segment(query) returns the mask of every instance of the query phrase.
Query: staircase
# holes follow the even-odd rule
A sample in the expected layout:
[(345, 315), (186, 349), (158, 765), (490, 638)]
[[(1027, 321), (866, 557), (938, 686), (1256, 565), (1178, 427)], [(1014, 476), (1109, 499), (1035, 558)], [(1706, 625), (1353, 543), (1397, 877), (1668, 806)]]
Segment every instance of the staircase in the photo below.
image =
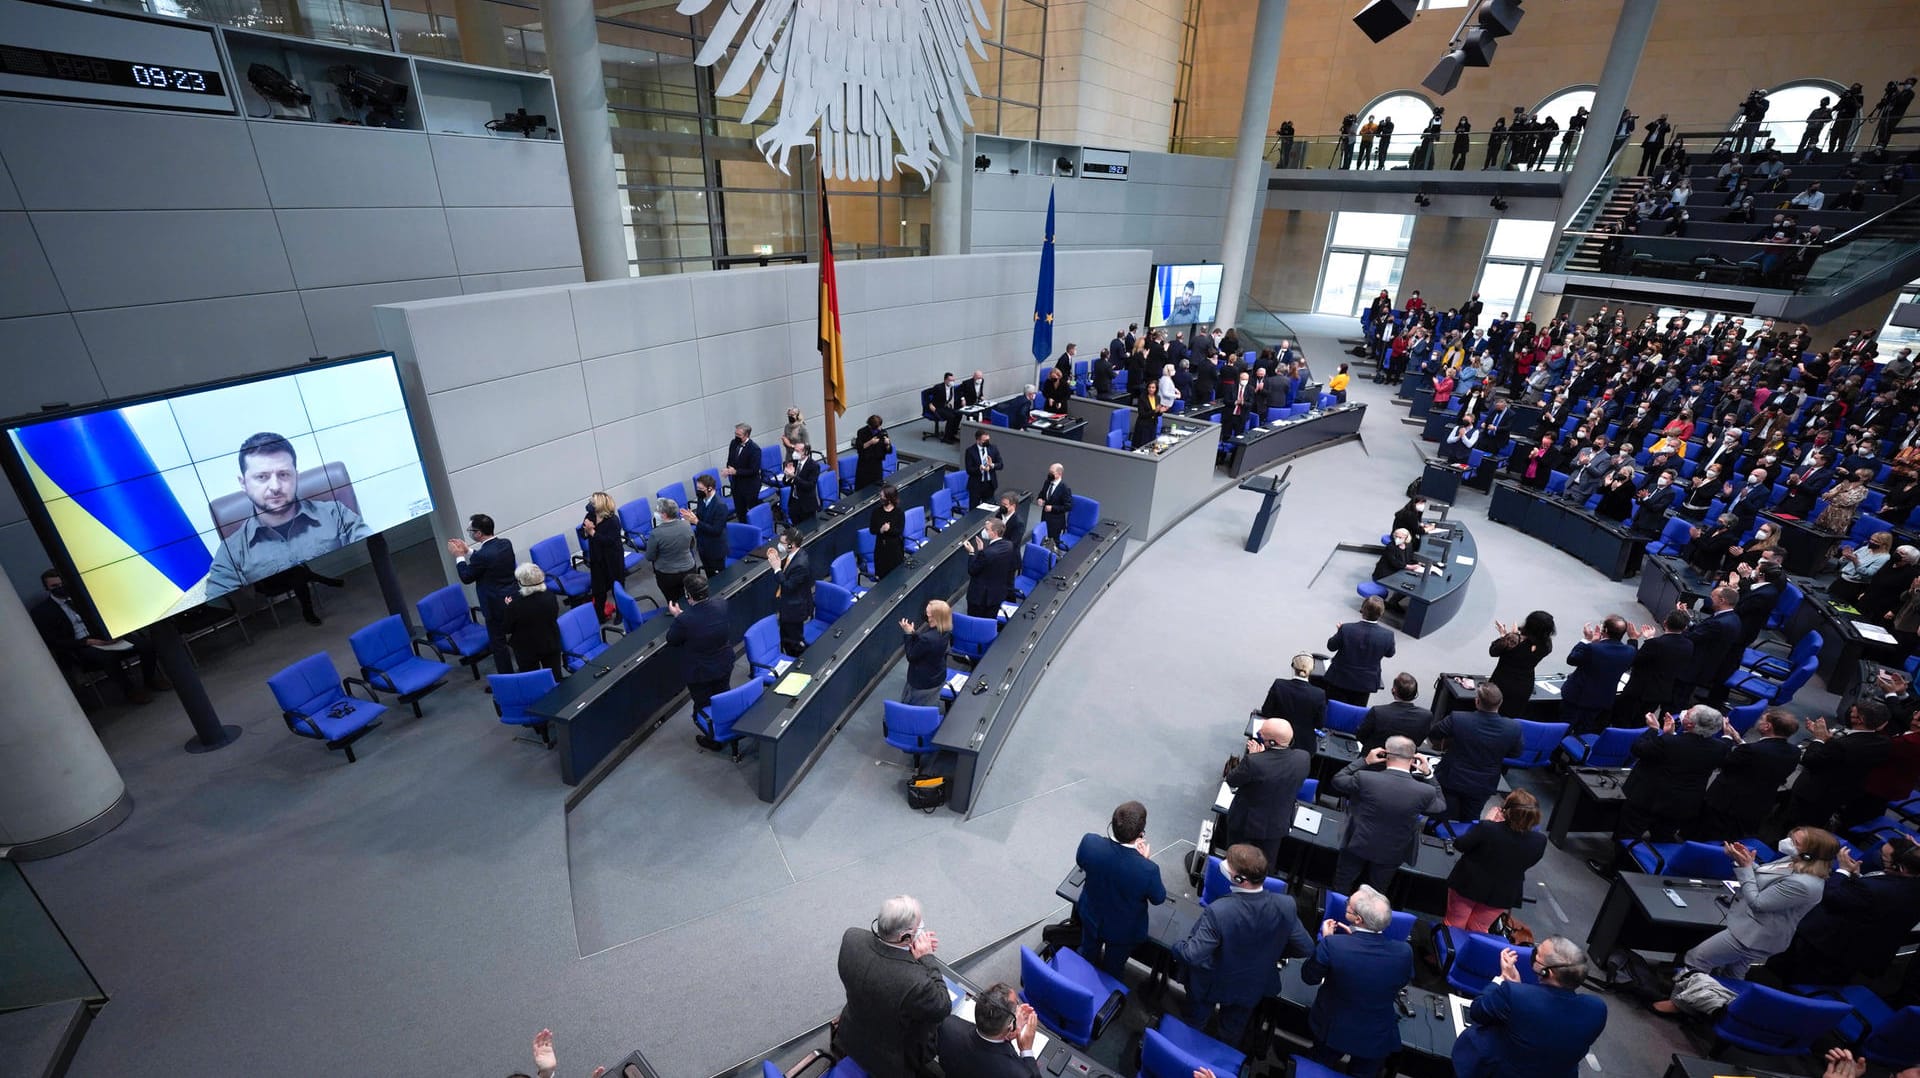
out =
[[(1619, 222), (1624, 219), (1629, 209), (1652, 182), (1648, 177), (1610, 177), (1597, 186), (1575, 219), (1575, 229), (1583, 231), (1598, 231), (1601, 225)], [(1578, 244), (1568, 257), (1565, 266), (1568, 272), (1600, 273), (1600, 251), (1605, 241), (1597, 237), (1581, 237)]]

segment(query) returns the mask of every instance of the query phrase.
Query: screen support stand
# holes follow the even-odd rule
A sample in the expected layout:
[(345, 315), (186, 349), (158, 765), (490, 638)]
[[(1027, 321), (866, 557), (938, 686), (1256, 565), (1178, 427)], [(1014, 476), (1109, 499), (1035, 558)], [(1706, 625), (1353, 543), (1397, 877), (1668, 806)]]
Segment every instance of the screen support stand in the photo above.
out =
[(186, 752), (198, 754), (221, 749), (235, 741), (243, 731), (239, 726), (222, 724), (205, 690), (178, 628), (171, 621), (163, 620), (154, 624), (149, 630), (160, 667), (172, 683), (174, 690), (197, 735), (185, 744)]
[(398, 580), (384, 533), (376, 533), (367, 540), (367, 551), (376, 580), (389, 614), (400, 616), (410, 631), (415, 627), (405, 604), (405, 599)]

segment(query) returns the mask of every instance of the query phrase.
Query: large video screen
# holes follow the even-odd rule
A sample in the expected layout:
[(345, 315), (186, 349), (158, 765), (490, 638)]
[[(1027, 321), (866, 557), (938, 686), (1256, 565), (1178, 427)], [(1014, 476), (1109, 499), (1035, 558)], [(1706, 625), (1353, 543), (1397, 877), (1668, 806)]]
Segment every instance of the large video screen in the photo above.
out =
[(1155, 265), (1149, 300), (1148, 323), (1150, 327), (1212, 323), (1216, 314), (1223, 267), (1217, 264), (1194, 265)]
[(237, 588), (260, 581), (431, 511), (432, 504), (393, 355), (382, 353), (131, 403), (115, 403), (38, 421), (17, 421), (7, 430), (8, 470), (50, 550), (67, 563), (69, 588), (92, 605), (104, 629), (115, 638)]

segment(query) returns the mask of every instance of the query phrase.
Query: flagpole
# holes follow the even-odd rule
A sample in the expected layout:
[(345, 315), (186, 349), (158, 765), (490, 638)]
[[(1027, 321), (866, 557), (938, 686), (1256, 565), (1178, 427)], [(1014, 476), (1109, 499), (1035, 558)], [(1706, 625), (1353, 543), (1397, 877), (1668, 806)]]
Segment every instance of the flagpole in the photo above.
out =
[[(821, 356), (822, 392), (826, 452), (828, 468), (833, 474), (838, 475), (837, 418), (838, 412), (833, 395), (831, 358), (823, 351)], [(823, 160), (816, 146), (816, 180), (818, 187), (818, 206), (822, 221), (822, 273), (826, 273), (826, 267), (832, 263), (831, 236), (828, 225), (827, 202)], [(821, 329), (823, 336), (826, 327), (822, 325)]]

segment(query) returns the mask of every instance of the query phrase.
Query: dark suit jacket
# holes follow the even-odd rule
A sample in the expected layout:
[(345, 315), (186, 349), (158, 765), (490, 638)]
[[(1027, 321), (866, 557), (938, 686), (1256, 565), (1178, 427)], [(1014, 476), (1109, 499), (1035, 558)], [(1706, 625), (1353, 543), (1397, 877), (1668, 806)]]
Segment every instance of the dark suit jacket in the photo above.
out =
[(1920, 921), (1920, 878), (1878, 874), (1856, 877), (1836, 872), (1825, 881), (1822, 899), (1800, 922), (1787, 955), (1794, 983), (1846, 984), (1859, 974), (1875, 975), (1885, 970), (1915, 923)]
[(1730, 742), (1720, 737), (1702, 737), (1692, 733), (1662, 734), (1650, 729), (1632, 744), (1630, 751), (1636, 762), (1627, 775), (1622, 791), (1629, 803), (1666, 819), (1685, 821), (1697, 815), (1710, 778), (1731, 750)]
[(991, 501), (997, 488), (999, 473), (1004, 464), (999, 448), (988, 444), (987, 451), (994, 468), (981, 472), (979, 447), (977, 443), (964, 448), (963, 457), (969, 481), (969, 496), (976, 500), (976, 504)]
[(1623, 641), (1603, 640), (1595, 642), (1580, 641), (1570, 651), (1565, 661), (1574, 668), (1562, 687), (1562, 704), (1593, 710), (1604, 710), (1610, 708), (1614, 700), (1621, 675), (1627, 673), (1637, 659), (1637, 648)]
[(1358, 621), (1341, 624), (1326, 645), (1333, 654), (1325, 674), (1325, 682), (1337, 688), (1360, 692), (1372, 692), (1382, 688), (1381, 661), (1396, 654), (1394, 632), (1375, 622)]
[(1306, 737), (1311, 729), (1324, 727), (1326, 715), (1326, 696), (1325, 691), (1303, 679), (1295, 679), (1290, 676), (1274, 680), (1260, 710), (1262, 718), (1285, 718), (1293, 725), (1297, 736)]
[(946, 658), (951, 645), (951, 635), (927, 625), (905, 636), (905, 657), (907, 664), (906, 686), (910, 689), (928, 689), (940, 686), (946, 678)]
[(972, 378), (957, 383), (957, 393), (960, 404), (964, 406), (976, 405), (982, 403), (984, 395), (983, 386), (976, 383)]
[(1439, 815), (1446, 809), (1445, 796), (1438, 787), (1410, 773), (1380, 766), (1370, 766), (1357, 759), (1328, 781), (1328, 788), (1347, 799), (1347, 829), (1342, 841), (1342, 849), (1374, 864), (1401, 864), (1414, 850), (1420, 831), (1420, 814)]
[(735, 659), (730, 633), (730, 620), (726, 599), (714, 596), (700, 602), (683, 605), (681, 614), (673, 620), (666, 633), (667, 643), (682, 648), (682, 661), (688, 683), (717, 681), (730, 678)]
[(1127, 946), (1145, 940), (1148, 934), (1147, 905), (1164, 903), (1168, 898), (1158, 865), (1131, 848), (1101, 834), (1085, 833), (1076, 852), (1076, 864), (1087, 873), (1077, 905), (1077, 913), (1090, 934), (1101, 940)]
[(1475, 999), (1469, 1010), (1470, 1026), (1455, 1044), (1451, 1058), (1457, 1078), (1577, 1078), (1582, 1061), (1606, 1026), (1607, 1007), (1599, 998), (1548, 985), (1518, 984), (1502, 981)]
[(1675, 699), (1678, 685), (1685, 684), (1693, 666), (1694, 642), (1686, 634), (1664, 633), (1641, 644), (1633, 661), (1622, 697), (1636, 702), (1635, 707), (1646, 704), (1648, 709), (1669, 707)]
[(791, 519), (803, 521), (816, 516), (821, 506), (818, 483), (821, 472), (821, 458), (810, 452), (806, 461), (796, 465), (788, 502), (789, 515)]
[(64, 664), (85, 647), (81, 639), (73, 635), (72, 622), (51, 595), (42, 595), (33, 602), (29, 608), (31, 618), (36, 628), (55, 657)]
[(1803, 747), (1800, 760), (1801, 774), (1792, 787), (1793, 798), (1817, 807), (1835, 810), (1861, 793), (1866, 775), (1891, 757), (1892, 742), (1884, 733), (1858, 732), (1832, 737), (1826, 741), (1808, 740)]
[(1020, 430), (1027, 428), (1035, 404), (1029, 401), (1023, 393), (1004, 405), (1002, 409), (1008, 418), (1009, 429)]
[(1043, 478), (1037, 489), (1039, 493), (1037, 499), (1041, 504), (1042, 519), (1048, 530), (1048, 535), (1057, 542), (1065, 530), (1067, 516), (1072, 504), (1072, 490), (1064, 480), (1055, 483), (1052, 491), (1048, 490), (1048, 480)]
[(717, 496), (712, 499), (695, 503), (693, 509), (699, 521), (694, 527), (697, 549), (703, 561), (724, 562), (728, 552), (726, 537), (726, 527), (731, 518), (723, 509)]
[(814, 579), (805, 549), (796, 549), (788, 554), (778, 575), (779, 582), (776, 609), (778, 620), (788, 622), (803, 622), (812, 617), (814, 606)]
[(1007, 599), (1013, 579), (1018, 575), (1019, 561), (1013, 544), (1003, 537), (970, 554), (968, 562), (968, 606), (976, 608), (987, 606), (997, 607)]
[(751, 439), (729, 442), (726, 466), (735, 470), (731, 480), (731, 496), (736, 507), (743, 505), (749, 507), (758, 502), (762, 479), (762, 454), (760, 448)]
[(490, 622), (504, 613), (506, 597), (518, 595), (518, 584), (513, 575), (517, 564), (511, 541), (500, 537), (494, 537), (470, 552), (469, 558), (455, 564), (461, 581), (474, 586), (484, 617)]
[(1383, 747), (1389, 736), (1406, 735), (1417, 746), (1425, 741), (1433, 723), (1433, 716), (1429, 709), (1413, 702), (1397, 700), (1370, 708), (1363, 719), (1357, 735), (1361, 743), (1362, 755), (1374, 748)]
[(1225, 782), (1236, 792), (1225, 822), (1232, 841), (1248, 841), (1265, 849), (1277, 846), (1290, 827), (1300, 788), (1311, 769), (1312, 755), (1305, 750), (1267, 748), (1260, 752), (1247, 754), (1227, 775)]
[(1414, 972), (1412, 949), (1409, 944), (1377, 933), (1358, 931), (1347, 933), (1337, 931), (1320, 939), (1300, 973), (1305, 984), (1321, 986), (1309, 1011), (1309, 1025), (1316, 1042), (1335, 1051), (1362, 1057), (1378, 1057), (1380, 1046), (1396, 1044), (1400, 1037), (1395, 1002), (1398, 992), (1409, 984)]
[(1706, 791), (1704, 804), (1722, 817), (1734, 821), (1751, 821), (1756, 825), (1774, 805), (1781, 785), (1799, 764), (1800, 751), (1785, 738), (1773, 737), (1743, 743), (1733, 747), (1722, 760), (1716, 777)]
[(950, 1012), (950, 999), (942, 976), (931, 960), (915, 960), (906, 949), (884, 943), (866, 927), (848, 928), (843, 935), (838, 958), (838, 971), (847, 996), (839, 1023), (839, 1041), (849, 1055), (873, 1078), (911, 1078), (933, 1055), (936, 1029)]
[(1548, 836), (1540, 830), (1517, 832), (1502, 821), (1480, 821), (1455, 840), (1455, 848), (1461, 855), (1447, 881), (1450, 889), (1479, 903), (1504, 909), (1514, 909), (1522, 904), (1526, 871), (1543, 858)]
[(1022, 1057), (1014, 1045), (1007, 1041), (990, 1041), (979, 1035), (973, 1023), (954, 1015), (949, 1015), (939, 1027), (937, 1040), (939, 1060), (946, 1078), (1038, 1078), (1039, 1070), (1037, 1060)]
[(1517, 755), (1522, 745), (1522, 732), (1517, 720), (1501, 715), (1476, 711), (1459, 711), (1440, 718), (1430, 732), (1434, 740), (1449, 739), (1449, 743), (1435, 770), (1435, 778), (1442, 788), (1466, 797), (1487, 797), (1497, 788), (1505, 757)]
[(1750, 647), (1764, 629), (1767, 621), (1782, 594), (1781, 588), (1774, 584), (1761, 583), (1744, 590), (1734, 609), (1741, 626), (1740, 645), (1742, 649)]
[(1231, 891), (1205, 907), (1188, 937), (1173, 947), (1174, 954), (1185, 964), (1189, 1000), (1205, 1003), (1248, 1005), (1279, 991), (1280, 976), (1277, 964), (1282, 957), (1307, 957), (1314, 947), (1299, 919), (1293, 897), (1264, 890)]
[(507, 638), (517, 664), (530, 669), (540, 664), (542, 659), (564, 651), (557, 620), (562, 611), (557, 595), (550, 591), (537, 592), (531, 595), (520, 595), (515, 592), (496, 621), (496, 628)]
[(1695, 623), (1686, 630), (1685, 636), (1693, 641), (1693, 659), (1685, 679), (1687, 683), (1702, 686), (1715, 685), (1729, 677), (1741, 658), (1740, 637), (1741, 628), (1738, 616), (1731, 608)]
[(1114, 366), (1106, 357), (1097, 357), (1093, 362), (1091, 368), (1091, 380), (1096, 394), (1105, 395), (1111, 392), (1114, 380)]

